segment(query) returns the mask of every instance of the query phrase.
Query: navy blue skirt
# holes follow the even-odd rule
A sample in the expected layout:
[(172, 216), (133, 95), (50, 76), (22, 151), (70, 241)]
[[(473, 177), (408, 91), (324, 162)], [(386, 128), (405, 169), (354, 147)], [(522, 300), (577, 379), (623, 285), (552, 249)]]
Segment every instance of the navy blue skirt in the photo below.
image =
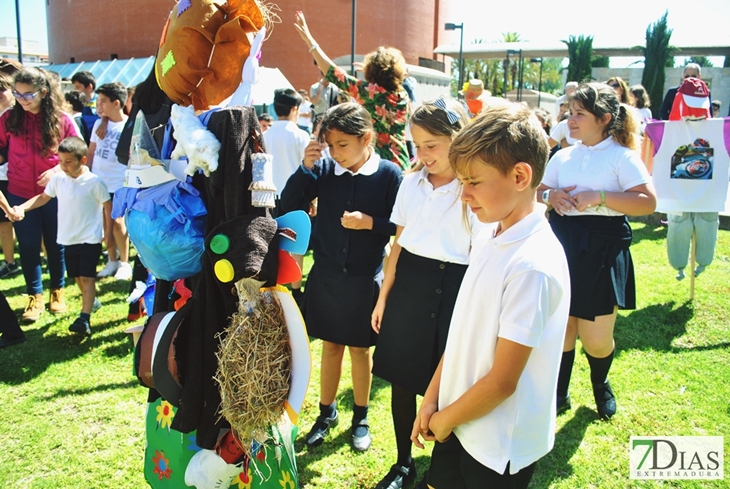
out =
[(548, 219), (556, 236), (563, 246), (568, 263), (571, 283), (571, 295), (570, 316), (592, 321), (598, 316), (611, 315), (616, 305), (621, 309), (636, 309), (635, 279), (633, 263), (629, 247), (632, 240), (632, 232), (626, 216), (605, 217), (601, 216), (560, 216), (553, 209)]
[(316, 259), (307, 280), (304, 296), (304, 317), (309, 336), (340, 345), (359, 347), (369, 347), (375, 345), (377, 336), (371, 326), (371, 315), (378, 297), (384, 273), (380, 270), (375, 276), (357, 275), (339, 270), (333, 270), (317, 265)]
[(395, 281), (388, 297), (373, 360), (373, 374), (404, 389), (423, 395), (427, 388), (444, 351), (455, 300), (468, 265), (463, 265), (440, 261), (419, 256), (402, 249), (398, 259)]

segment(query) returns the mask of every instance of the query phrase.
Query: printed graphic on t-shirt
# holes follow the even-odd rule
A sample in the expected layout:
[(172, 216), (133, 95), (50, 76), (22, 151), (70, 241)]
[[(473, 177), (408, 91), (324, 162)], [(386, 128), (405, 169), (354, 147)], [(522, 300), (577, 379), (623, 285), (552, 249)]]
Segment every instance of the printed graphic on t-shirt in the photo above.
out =
[(680, 146), (675, 152), (671, 160), (671, 169), (670, 178), (675, 179), (684, 179), (711, 180), (713, 176), (713, 161), (714, 151), (707, 140), (697, 138), (693, 144)]
[(122, 132), (108, 129), (103, 140), (98, 140), (95, 153), (95, 158), (101, 158), (105, 160), (116, 159), (115, 152)]

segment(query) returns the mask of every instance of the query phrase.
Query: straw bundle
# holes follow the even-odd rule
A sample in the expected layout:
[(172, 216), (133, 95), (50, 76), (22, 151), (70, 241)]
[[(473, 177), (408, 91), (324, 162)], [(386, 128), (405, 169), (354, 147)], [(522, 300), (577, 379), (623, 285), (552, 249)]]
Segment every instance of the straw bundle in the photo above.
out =
[(280, 302), (273, 292), (259, 292), (258, 284), (241, 285), (240, 281), (237, 285), (240, 300), (239, 311), (232, 316), (230, 326), (225, 330), (218, 356), (219, 365), (216, 377), (221, 393), (221, 412), (237, 436), (246, 455), (250, 457), (252, 442), (264, 443), (270, 437), (268, 427), (279, 422), (283, 413), (290, 386), (292, 358), (288, 332)]

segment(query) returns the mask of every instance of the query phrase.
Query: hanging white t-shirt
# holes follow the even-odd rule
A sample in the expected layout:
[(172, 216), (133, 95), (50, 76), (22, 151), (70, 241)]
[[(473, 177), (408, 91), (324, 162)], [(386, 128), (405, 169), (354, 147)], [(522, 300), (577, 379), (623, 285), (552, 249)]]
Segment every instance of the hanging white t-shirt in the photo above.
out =
[[(622, 192), (639, 185), (649, 183), (651, 179), (638, 153), (615, 142), (612, 136), (593, 146), (585, 146), (579, 140), (575, 145), (557, 152), (549, 161), (541, 183), (552, 189), (576, 186), (574, 190), (570, 192), (571, 196), (584, 191)], [(588, 207), (582, 213), (575, 209), (564, 213), (570, 216), (588, 215), (619, 216), (623, 214), (605, 206)]]
[(123, 186), (125, 171), (127, 167), (119, 162), (115, 152), (123, 129), (126, 122), (126, 118), (119, 122), (108, 121), (106, 132), (103, 140), (99, 139), (96, 133), (97, 129), (101, 122), (99, 118), (94, 124), (91, 135), (90, 142), (96, 144), (96, 148), (93, 156), (92, 168), (92, 172), (99, 176), (105, 184), (109, 192), (113, 193)]
[(58, 199), (58, 214), (57, 243), (66, 246), (81, 244), (96, 244), (101, 242), (103, 217), (102, 212), (103, 203), (110, 200), (110, 196), (105, 185), (99, 176), (89, 171), (85, 172), (76, 178), (70, 177), (63, 172), (56, 173), (50, 180), (43, 192), (51, 197)]
[(657, 211), (669, 213), (684, 212), (720, 212), (724, 210), (728, 192), (728, 180), (730, 169), (730, 119), (718, 118), (692, 121), (659, 121), (647, 124), (645, 131), (654, 144), (655, 155), (653, 159), (652, 176), (657, 195)]

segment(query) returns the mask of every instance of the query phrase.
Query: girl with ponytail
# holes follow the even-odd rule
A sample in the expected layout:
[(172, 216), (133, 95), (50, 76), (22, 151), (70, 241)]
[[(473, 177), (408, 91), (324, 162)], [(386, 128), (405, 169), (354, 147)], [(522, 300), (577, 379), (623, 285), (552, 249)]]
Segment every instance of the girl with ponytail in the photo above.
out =
[[(25, 68), (15, 75), (13, 95), (18, 103), (0, 117), (0, 163), (8, 161), (8, 200), (11, 205), (19, 205), (42, 192), (53, 174), (59, 171), (57, 148), (62, 140), (70, 136), (79, 136), (70, 116), (62, 112), (63, 99), (57, 84), (52, 82), (46, 73), (36, 68)], [(51, 290), (49, 308), (52, 313), (63, 313), (66, 309), (63, 294), (65, 267), (63, 246), (56, 243), (57, 225), (57, 202), (54, 198), (46, 205), (26, 213), (24, 220), (15, 223), (21, 262), (28, 295), (28, 302), (22, 317), (25, 322), (35, 322), (45, 309), (42, 291), (40, 252), (42, 238), (46, 247)]]
[(656, 205), (656, 197), (647, 171), (637, 152), (636, 121), (629, 107), (621, 103), (613, 89), (604, 83), (581, 84), (570, 99), (571, 115), (568, 122), (571, 137), (580, 140), (577, 144), (556, 153), (549, 162), (541, 185), (538, 189), (538, 200), (550, 205), (550, 224), (564, 248), (568, 260), (571, 282), (571, 305), (557, 387), (557, 410), (559, 414), (570, 408), (568, 389), (575, 353), (576, 338), (580, 335), (590, 368), (594, 396), (599, 416), (606, 420), (616, 413), (616, 400), (608, 379), (608, 374), (614, 355), (613, 333), (618, 309), (635, 309), (634, 269), (629, 248), (633, 236), (626, 215), (643, 215), (652, 213)]

